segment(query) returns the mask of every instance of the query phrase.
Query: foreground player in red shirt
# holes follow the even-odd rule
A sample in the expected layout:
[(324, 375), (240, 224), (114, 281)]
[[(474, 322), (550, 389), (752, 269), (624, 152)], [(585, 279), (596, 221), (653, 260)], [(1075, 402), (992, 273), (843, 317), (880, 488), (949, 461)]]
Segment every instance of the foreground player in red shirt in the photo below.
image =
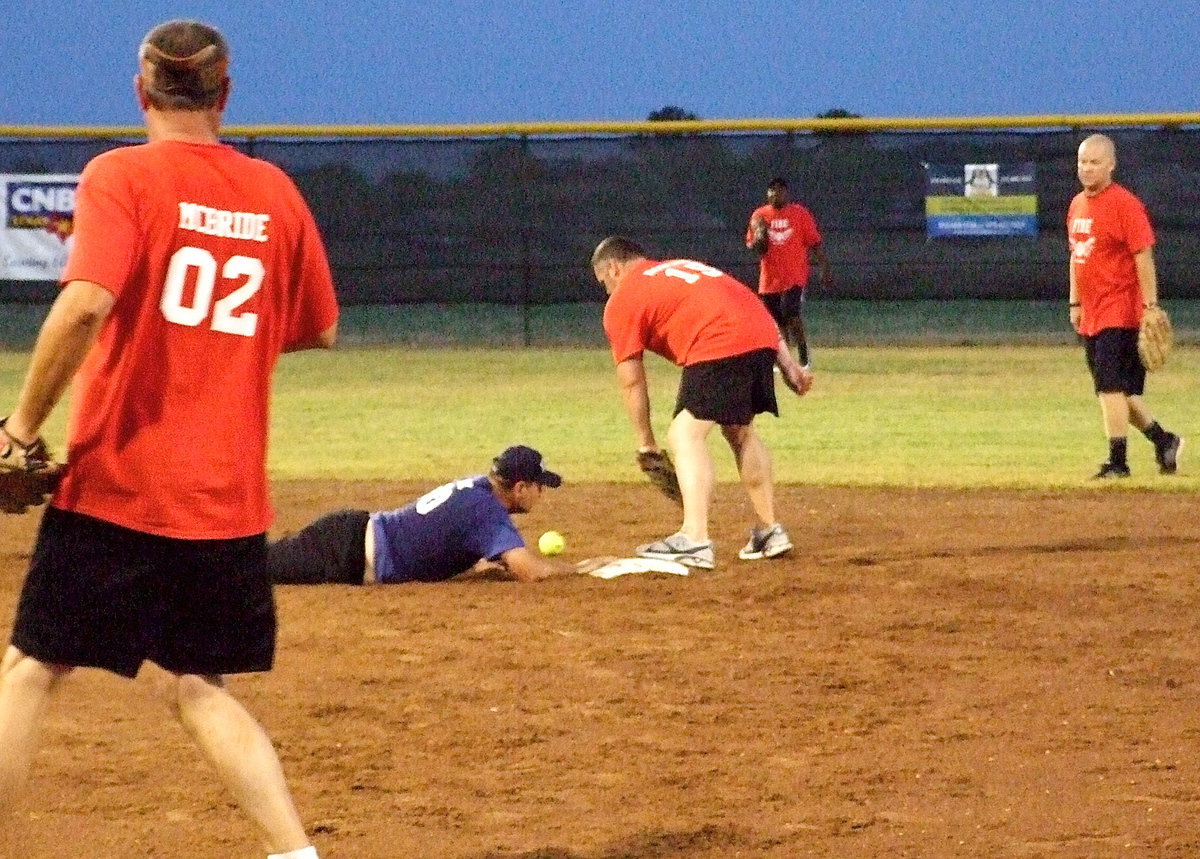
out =
[(91, 666), (132, 678), (149, 659), (173, 677), (169, 706), (255, 824), (272, 856), (315, 859), (269, 736), (225, 688), (223, 674), (268, 671), (274, 656), (276, 616), (265, 560), (270, 511), (265, 466), (270, 378), (280, 352), (333, 346), (339, 314), (326, 255), (312, 216), (298, 191), (280, 169), (221, 144), (217, 134), (230, 89), (227, 43), (217, 30), (194, 21), (170, 21), (151, 30), (140, 48), (135, 90), (146, 120), (148, 143), (108, 151), (87, 164), (78, 190), (74, 246), (62, 276), (63, 288), (43, 325), (19, 399), (3, 428), (12, 441), (30, 443), (74, 376), (65, 475), (43, 518), (0, 674), (0, 811), (7, 811), (28, 773), (39, 724), (51, 694), (74, 667)]
[(789, 538), (775, 516), (770, 452), (751, 424), (756, 413), (778, 413), (772, 370), (778, 362), (784, 381), (800, 396), (812, 386), (812, 375), (795, 361), (767, 310), (749, 288), (715, 268), (693, 260), (652, 261), (638, 243), (616, 235), (600, 242), (592, 257), (593, 273), (609, 295), (604, 314), (604, 329), (609, 339), (626, 410), (636, 434), (639, 452), (659, 450), (651, 424), (643, 351), (650, 350), (683, 368), (674, 417), (667, 433), (683, 498), (683, 523), (676, 534), (638, 548), (640, 556), (676, 561), (707, 569), (715, 565), (714, 546), (708, 535), (708, 517), (715, 477), (706, 436), (719, 425), (736, 458), (739, 475), (758, 519), (739, 558), (750, 560), (773, 557), (793, 548)]
[(1067, 231), (1071, 251), (1069, 269), (1069, 314), (1071, 323), (1085, 339), (1085, 355), (1101, 408), (1110, 454), (1094, 477), (1103, 479), (1128, 477), (1127, 434), (1131, 422), (1153, 443), (1160, 473), (1175, 474), (1184, 439), (1161, 428), (1142, 400), (1146, 373), (1137, 352), (1137, 335), (1144, 309), (1154, 306), (1159, 298), (1153, 252), (1154, 234), (1143, 204), (1129, 191), (1112, 180), (1116, 164), (1115, 143), (1105, 135), (1094, 134), (1083, 141), (1078, 150), (1077, 173), (1083, 189), (1071, 202), (1067, 217)]
[(810, 270), (810, 253), (819, 266), (822, 286), (827, 290), (832, 282), (831, 269), (823, 247), (823, 240), (814, 217), (806, 207), (790, 200), (787, 181), (777, 176), (769, 182), (766, 193), (767, 203), (752, 211), (745, 239), (746, 246), (760, 254), (759, 294), (789, 344), (797, 348), (800, 363), (806, 367), (810, 366), (810, 353), (807, 341), (803, 310)]

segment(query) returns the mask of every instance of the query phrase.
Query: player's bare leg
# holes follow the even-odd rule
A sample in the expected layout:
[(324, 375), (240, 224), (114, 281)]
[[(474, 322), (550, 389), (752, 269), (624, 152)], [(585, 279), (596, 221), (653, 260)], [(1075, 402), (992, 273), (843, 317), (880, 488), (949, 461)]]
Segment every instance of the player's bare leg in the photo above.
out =
[(277, 754), (264, 729), (224, 687), (223, 678), (179, 675), (175, 677), (173, 707), (176, 716), (212, 764), (241, 807), (258, 826), (269, 853), (284, 853), (306, 847), (309, 842), (287, 786)]
[(1126, 394), (1118, 392), (1106, 392), (1098, 394), (1106, 435), (1110, 438), (1127, 436), (1131, 413), (1130, 398)]
[(0, 856), (17, 856), (16, 843), (12, 841), (14, 822), (11, 818), (14, 806), (27, 780), (32, 759), (36, 750), (42, 722), (53, 693), (71, 668), (46, 664), (30, 657), (14, 647), (9, 646), (0, 665), (0, 834)]
[(668, 441), (679, 480), (683, 504), (683, 521), (680, 531), (696, 542), (708, 542), (708, 513), (715, 481), (715, 467), (707, 443), (707, 438), (715, 424), (710, 421), (698, 420), (686, 408), (674, 418), (668, 431)]
[(766, 528), (776, 523), (773, 493), (773, 472), (770, 452), (752, 425), (739, 426), (722, 426), (722, 431), (734, 454), (742, 484), (748, 496), (757, 519), (756, 528)]
[(1144, 431), (1154, 422), (1154, 418), (1141, 397), (1136, 395), (1127, 396), (1129, 422), (1133, 424), (1137, 429)]
[(1103, 392), (1098, 394), (1106, 437), (1108, 441), (1109, 451), (1108, 460), (1102, 465), (1097, 477), (1129, 477), (1127, 462), (1127, 438), (1131, 415), (1130, 397), (1122, 392)]

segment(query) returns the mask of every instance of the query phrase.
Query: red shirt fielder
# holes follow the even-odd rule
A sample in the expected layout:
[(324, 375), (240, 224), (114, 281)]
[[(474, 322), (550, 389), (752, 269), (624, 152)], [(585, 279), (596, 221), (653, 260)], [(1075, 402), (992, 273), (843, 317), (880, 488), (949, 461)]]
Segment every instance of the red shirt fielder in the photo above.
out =
[(814, 217), (806, 207), (790, 201), (781, 208), (769, 203), (757, 208), (751, 215), (746, 237), (747, 245), (754, 240), (754, 223), (760, 219), (767, 224), (768, 248), (760, 259), (759, 292), (763, 294), (781, 293), (794, 287), (806, 288), (810, 272), (810, 250), (823, 242)]
[(156, 535), (188, 539), (226, 539), (264, 532), (272, 520), (265, 469), (270, 377), (279, 354), (318, 335), (337, 321), (338, 311), (325, 252), (311, 214), (297, 189), (280, 169), (223, 145), (168, 140), (113, 150), (94, 159), (84, 171), (78, 191), (74, 245), (61, 281), (90, 280), (113, 293), (116, 303), (76, 377), (68, 431), (68, 470), (51, 505)]
[(1091, 336), (1106, 328), (1137, 328), (1141, 320), (1144, 300), (1135, 265), (1135, 255), (1155, 244), (1155, 236), (1143, 204), (1127, 188), (1113, 182), (1097, 194), (1078, 193), (1071, 202), (1067, 217), (1067, 228), (1071, 254), (1070, 262), (1076, 282), (1081, 310), (1080, 334)]
[(609, 298), (604, 311), (604, 328), (611, 345), (614, 360), (616, 364), (649, 350), (681, 366), (740, 355), (759, 349), (776, 350), (780, 335), (777, 326), (759, 299), (744, 284), (715, 268), (693, 260), (643, 261), (635, 264)]

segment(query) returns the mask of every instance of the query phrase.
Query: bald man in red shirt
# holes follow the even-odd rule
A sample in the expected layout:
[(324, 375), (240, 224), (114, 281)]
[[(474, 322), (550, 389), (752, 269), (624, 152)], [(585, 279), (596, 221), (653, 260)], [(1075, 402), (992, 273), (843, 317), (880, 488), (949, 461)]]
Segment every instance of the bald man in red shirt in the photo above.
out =
[(1069, 279), (1069, 314), (1071, 323), (1084, 338), (1086, 359), (1101, 409), (1110, 454), (1095, 476), (1098, 480), (1130, 477), (1127, 455), (1127, 435), (1130, 422), (1152, 442), (1160, 474), (1176, 474), (1183, 438), (1162, 428), (1143, 401), (1146, 372), (1137, 351), (1138, 330), (1144, 310), (1157, 304), (1158, 294), (1153, 248), (1155, 237), (1144, 207), (1135, 195), (1112, 179), (1116, 164), (1115, 143), (1105, 135), (1093, 134), (1079, 145), (1077, 170), (1082, 189), (1071, 202), (1066, 220), (1070, 248)]
[(708, 516), (716, 476), (706, 437), (718, 425), (735, 456), (740, 477), (757, 517), (748, 542), (738, 555), (746, 561), (773, 557), (789, 551), (793, 545), (775, 515), (770, 453), (751, 423), (757, 413), (778, 414), (772, 369), (778, 363), (783, 381), (800, 396), (812, 386), (812, 374), (795, 360), (766, 308), (748, 287), (717, 269), (695, 260), (652, 261), (638, 242), (616, 235), (599, 243), (592, 257), (593, 273), (609, 295), (604, 314), (604, 329), (609, 340), (627, 413), (634, 429), (639, 452), (659, 450), (652, 425), (643, 353), (650, 350), (683, 368), (674, 417), (667, 434), (683, 498), (683, 523), (674, 535), (639, 547), (637, 554), (711, 569), (715, 564), (714, 546), (708, 535)]

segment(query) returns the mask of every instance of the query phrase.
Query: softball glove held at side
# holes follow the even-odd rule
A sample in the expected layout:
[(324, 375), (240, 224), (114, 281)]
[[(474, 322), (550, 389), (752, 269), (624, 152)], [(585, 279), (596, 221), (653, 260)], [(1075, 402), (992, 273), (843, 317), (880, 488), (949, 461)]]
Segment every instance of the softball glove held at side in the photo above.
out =
[(0, 421), (0, 512), (18, 514), (26, 512), (29, 507), (44, 504), (61, 479), (63, 466), (54, 460), (43, 440), (39, 438), (29, 443), (23, 443), (12, 437), (4, 427), (6, 419)]

